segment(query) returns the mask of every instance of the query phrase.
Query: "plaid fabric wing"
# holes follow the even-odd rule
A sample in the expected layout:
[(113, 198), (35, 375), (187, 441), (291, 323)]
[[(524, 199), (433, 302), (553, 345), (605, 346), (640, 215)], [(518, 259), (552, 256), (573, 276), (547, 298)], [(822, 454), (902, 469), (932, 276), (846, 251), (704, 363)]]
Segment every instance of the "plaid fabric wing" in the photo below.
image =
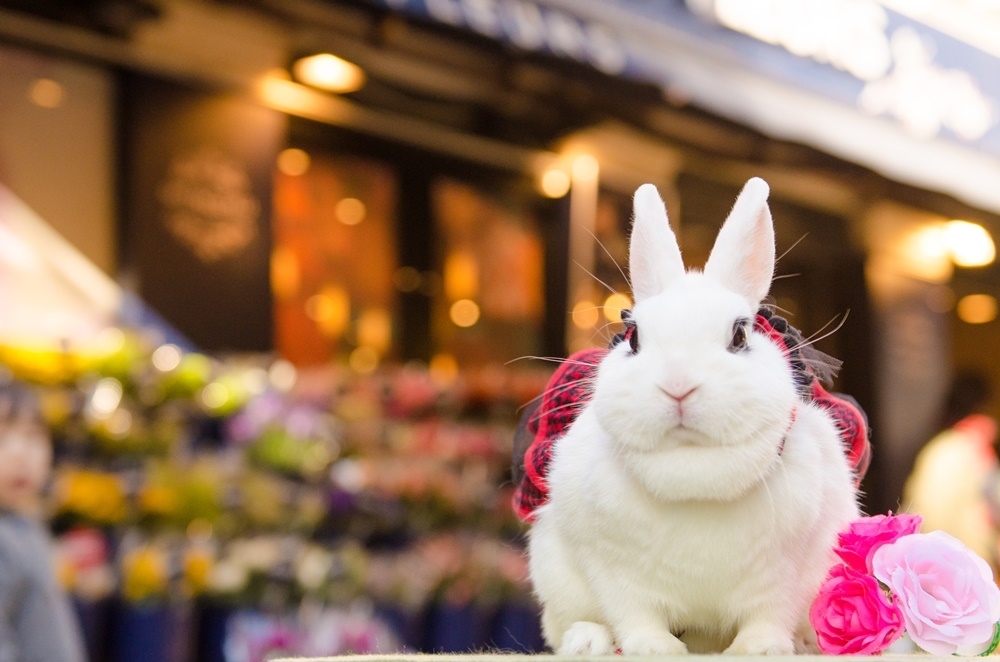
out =
[(858, 489), (869, 468), (872, 455), (867, 418), (863, 410), (853, 398), (844, 394), (827, 392), (818, 381), (813, 384), (813, 402), (826, 409), (839, 429), (842, 443), (855, 478), (854, 487)]
[[(803, 349), (803, 339), (800, 332), (768, 309), (761, 309), (755, 320), (755, 328), (769, 337), (786, 355), (792, 369), (794, 380), (801, 396), (805, 400), (813, 402), (826, 410), (837, 426), (846, 456), (855, 478), (855, 490), (859, 487), (870, 465), (872, 455), (867, 417), (859, 404), (848, 395), (828, 392), (821, 384), (821, 379), (830, 376), (840, 365), (839, 361), (810, 348)], [(815, 370), (822, 370), (818, 376)]]
[[(576, 353), (569, 357), (552, 376), (547, 385), (539, 406), (527, 412), (522, 418), (515, 439), (514, 475), (517, 486), (513, 500), (516, 514), (525, 522), (534, 521), (534, 511), (548, 500), (547, 474), (554, 445), (566, 432), (591, 396), (591, 380), (595, 376), (600, 361), (607, 353), (607, 349), (591, 348)], [(519, 450), (525, 448), (523, 455)]]

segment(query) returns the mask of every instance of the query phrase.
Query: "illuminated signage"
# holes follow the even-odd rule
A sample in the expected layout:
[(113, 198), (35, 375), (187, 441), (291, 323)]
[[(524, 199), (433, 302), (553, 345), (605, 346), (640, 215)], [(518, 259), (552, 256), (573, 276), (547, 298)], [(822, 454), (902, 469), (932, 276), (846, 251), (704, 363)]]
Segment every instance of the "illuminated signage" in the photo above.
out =
[(836, 67), (864, 82), (864, 86), (857, 98), (857, 105), (867, 113), (892, 117), (913, 135), (929, 139), (946, 127), (963, 140), (976, 141), (998, 124), (997, 111), (972, 74), (961, 69), (943, 66), (935, 61), (936, 42), (931, 34), (917, 31), (911, 24), (891, 29), (886, 9), (872, 0), (684, 0), (689, 9), (726, 27), (759, 40), (782, 47), (790, 53)]
[(612, 75), (623, 73), (627, 63), (625, 48), (618, 37), (599, 23), (582, 19), (567, 12), (542, 6), (526, 0), (379, 0), (383, 4), (394, 9), (425, 15), (439, 22), (472, 30), (486, 36), (510, 42), (526, 50), (547, 52), (587, 63), (599, 70)]

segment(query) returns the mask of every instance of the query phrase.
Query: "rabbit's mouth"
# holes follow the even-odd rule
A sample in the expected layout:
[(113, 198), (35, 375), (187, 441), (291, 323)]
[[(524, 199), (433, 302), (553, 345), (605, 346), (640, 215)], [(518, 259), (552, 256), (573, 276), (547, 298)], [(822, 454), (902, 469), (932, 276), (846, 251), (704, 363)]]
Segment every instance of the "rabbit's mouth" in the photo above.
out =
[(666, 442), (660, 449), (679, 448), (700, 448), (713, 447), (721, 445), (704, 432), (693, 425), (690, 421), (686, 422), (682, 419), (678, 418), (675, 424), (666, 430)]

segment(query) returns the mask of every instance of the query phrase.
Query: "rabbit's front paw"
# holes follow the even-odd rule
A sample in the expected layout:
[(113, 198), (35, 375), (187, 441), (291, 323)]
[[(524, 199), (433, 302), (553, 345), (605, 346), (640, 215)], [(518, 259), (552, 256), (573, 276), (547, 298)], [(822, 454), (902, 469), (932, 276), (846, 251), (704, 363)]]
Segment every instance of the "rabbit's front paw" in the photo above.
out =
[(687, 646), (668, 631), (654, 630), (644, 630), (627, 635), (622, 641), (621, 649), (624, 655), (637, 655), (641, 656), (662, 655), (678, 655), (687, 653)]
[(580, 621), (573, 624), (563, 635), (561, 646), (557, 652), (561, 655), (582, 656), (597, 656), (612, 655), (615, 651), (612, 637), (610, 631), (603, 625), (596, 623), (584, 621)]
[(798, 629), (796, 634), (794, 646), (796, 654), (802, 654), (819, 655), (820, 651), (815, 630), (808, 623)]
[(724, 654), (731, 655), (775, 655), (784, 656), (791, 655), (795, 652), (792, 637), (774, 628), (766, 627), (755, 627), (742, 629)]

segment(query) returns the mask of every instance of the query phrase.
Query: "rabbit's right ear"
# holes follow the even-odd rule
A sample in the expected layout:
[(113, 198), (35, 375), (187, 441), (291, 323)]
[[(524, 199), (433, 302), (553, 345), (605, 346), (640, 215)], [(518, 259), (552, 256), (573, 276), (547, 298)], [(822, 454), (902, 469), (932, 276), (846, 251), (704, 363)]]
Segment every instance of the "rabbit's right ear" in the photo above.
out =
[(630, 244), (629, 267), (634, 300), (639, 301), (662, 292), (668, 284), (684, 275), (684, 266), (676, 238), (669, 224), (664, 204), (654, 184), (644, 184), (637, 189), (633, 198), (634, 214)]

